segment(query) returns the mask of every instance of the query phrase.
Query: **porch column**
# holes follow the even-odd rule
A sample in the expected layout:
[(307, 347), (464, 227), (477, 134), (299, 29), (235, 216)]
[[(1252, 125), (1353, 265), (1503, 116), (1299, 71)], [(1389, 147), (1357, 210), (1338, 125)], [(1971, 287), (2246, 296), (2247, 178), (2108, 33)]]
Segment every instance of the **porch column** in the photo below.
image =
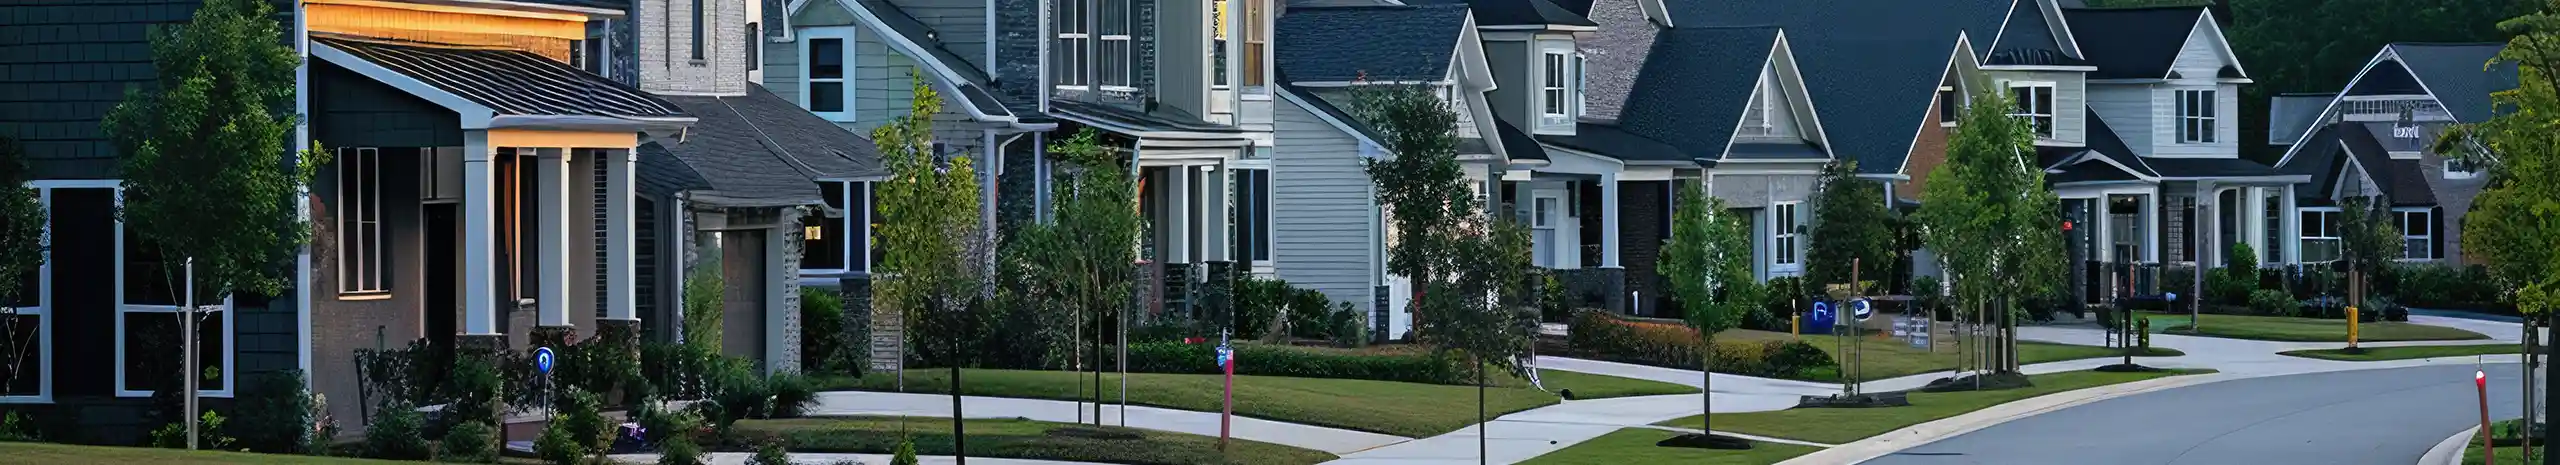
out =
[(564, 148), (540, 148), (535, 163), (536, 231), (537, 237), (534, 258), (537, 276), (538, 327), (571, 327), (568, 311), (569, 250), (568, 243), (569, 157)]
[[(2113, 234), (2114, 230), (2111, 216), (2112, 194), (2102, 193), (2098, 195), (2089, 211), (2095, 231), (2090, 234), (2097, 244), (2095, 257), (2090, 257), (2090, 261), (2099, 263), (2112, 264), (2118, 261), (2116, 254)], [(2107, 288), (2113, 290), (2112, 285)]]
[(2236, 209), (2235, 214), (2242, 218), (2245, 225), (2242, 231), (2244, 235), (2243, 240), (2251, 246), (2255, 261), (2262, 263), (2268, 262), (2267, 251), (2267, 237), (2268, 225), (2264, 214), (2266, 210), (2264, 196), (2266, 189), (2257, 187), (2249, 187), (2242, 190), (2244, 208)]
[(606, 278), (606, 320), (620, 322), (636, 321), (636, 248), (634, 171), (637, 155), (635, 150), (617, 148), (598, 152), (606, 171), (606, 214), (602, 219), (606, 232), (605, 244)]
[(1192, 259), (1190, 255), (1191, 203), (1192, 189), (1190, 185), (1191, 171), (1190, 166), (1176, 165), (1162, 171), (1168, 179), (1168, 188), (1162, 191), (1166, 201), (1167, 221), (1159, 228), (1165, 228), (1167, 239), (1159, 252), (1167, 263), (1190, 263)]
[(2199, 271), (2198, 276), (2203, 275), (2201, 271), (2219, 265), (2224, 246), (2219, 235), (2219, 198), (2210, 183), (2199, 181), (2196, 188), (2197, 208), (2193, 223), (2190, 227), (2191, 233), (2196, 234), (2196, 266)]
[(1601, 174), (1602, 206), (1602, 226), (1601, 236), (1602, 255), (1601, 268), (1621, 268), (1619, 245), (1620, 231), (1620, 216), (1619, 181), (1616, 173)]
[(2159, 224), (2163, 213), (2161, 209), (2161, 196), (2157, 188), (2142, 195), (2139, 214), (2142, 222), (2140, 260), (2147, 263), (2157, 263), (2161, 261), (2159, 242), (2163, 232)]
[(2294, 185), (2288, 184), (2282, 188), (2281, 205), (2279, 217), (2282, 229), (2277, 239), (2286, 242), (2282, 259), (2286, 264), (2296, 264), (2301, 262), (2300, 229), (2297, 198)]
[(464, 292), (463, 304), (464, 336), (484, 336), (494, 341), (500, 334), (497, 330), (495, 242), (495, 215), (494, 160), (496, 148), (488, 146), (487, 131), (465, 131), (462, 163), (463, 255)]
[(1208, 261), (1233, 261), (1231, 243), (1231, 205), (1230, 198), (1231, 186), (1230, 171), (1223, 165), (1205, 165), (1200, 168), (1205, 178), (1203, 215), (1207, 221), (1203, 221), (1203, 260)]

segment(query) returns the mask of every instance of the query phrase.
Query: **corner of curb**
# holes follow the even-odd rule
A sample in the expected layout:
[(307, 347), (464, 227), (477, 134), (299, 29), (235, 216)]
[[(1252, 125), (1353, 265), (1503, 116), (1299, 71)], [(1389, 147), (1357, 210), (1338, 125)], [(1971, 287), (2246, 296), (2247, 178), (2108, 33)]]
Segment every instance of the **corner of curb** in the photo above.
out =
[(1911, 426), (1779, 462), (1779, 465), (1823, 465), (1859, 463), (2021, 418), (2109, 399), (2143, 393), (2238, 379), (2223, 372), (2167, 377), (2049, 394), (1992, 406), (1981, 410)]
[(2453, 435), (2446, 438), (2431, 448), (2417, 461), (2415, 465), (2460, 465), (2464, 458), (2464, 453), (2472, 439), (2478, 432), (2478, 428), (2474, 426), (2465, 428)]

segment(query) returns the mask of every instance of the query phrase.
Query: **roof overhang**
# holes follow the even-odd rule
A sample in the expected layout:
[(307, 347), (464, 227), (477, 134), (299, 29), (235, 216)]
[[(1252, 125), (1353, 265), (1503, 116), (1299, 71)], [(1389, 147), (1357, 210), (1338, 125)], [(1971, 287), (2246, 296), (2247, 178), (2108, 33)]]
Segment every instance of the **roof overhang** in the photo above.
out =
[(1594, 26), (1535, 24), (1533, 25), (1510, 25), (1478, 26), (1477, 29), (1492, 31), (1523, 31), (1546, 32), (1593, 32), (1598, 31), (1598, 27)]
[[(2396, 52), (2389, 46), (2385, 46), (2378, 52), (2342, 87), (2338, 97), (2334, 97), (2312, 121), (2325, 121), (2335, 111), (2345, 95), (2357, 85), (2374, 67), (2387, 60), (2397, 64)], [(2319, 131), (2313, 129), (2304, 131), (2293, 144), (2288, 144), (2285, 152), (2273, 166), (2280, 168), (2289, 163), (2300, 151), (2302, 146), (2311, 136)], [(2421, 87), (2424, 88), (2423, 80), (2419, 80)], [(2434, 98), (2430, 90), (2430, 98)]]
[(535, 2), (495, 0), (303, 0), (311, 4), (331, 4), (380, 7), (424, 11), (448, 12), (561, 20), (582, 21), (590, 17), (617, 18), (625, 16), (624, 11), (614, 9)]
[(2081, 65), (1993, 65), (1988, 64), (1980, 66), (1980, 69), (1988, 71), (2051, 71), (2074, 72), (2090, 72), (2097, 71), (2098, 67)]
[(2181, 177), (2164, 176), (2156, 179), (2163, 181), (2202, 181), (2220, 183), (2280, 184), (2297, 183), (2305, 183), (2310, 181), (2310, 175), (2267, 175), (2265, 176), (2203, 176)]
[(1327, 124), (1349, 135), (1364, 145), (1382, 148), (1385, 146), (1356, 127), (1349, 121), (1344, 121), (1325, 111), (1317, 111), (1314, 104), (1308, 101), (1306, 97), (1298, 95), (1284, 86), (1276, 86), (1277, 94), (1284, 100), (1301, 108)]
[(488, 106), (347, 52), (323, 41), (310, 41), (309, 48), (311, 55), (323, 61), (346, 69), (456, 113), (459, 117), (457, 124), (460, 129), (519, 129), (585, 131), (621, 131), (646, 132), (656, 135), (671, 134), (691, 125), (697, 119), (689, 116), (649, 117), (631, 117), (588, 115), (501, 115)]
[[(870, 28), (874, 36), (908, 58), (919, 68), (934, 77), (933, 81), (944, 95), (964, 99), (994, 99), (989, 92), (970, 92), (962, 87), (980, 85), (965, 77), (956, 67), (968, 65), (948, 63), (938, 57), (924, 45), (890, 27), (879, 12), (872, 11), (864, 2), (856, 0), (796, 0), (787, 7), (784, 18), (798, 12), (813, 1), (833, 1), (855, 14), (863, 27)], [(965, 103), (958, 106), (975, 121), (1013, 125), (1019, 131), (1043, 131), (1056, 128), (1054, 122), (1024, 122), (1011, 113), (999, 114), (991, 113), (974, 104)], [(997, 108), (1006, 108), (1002, 103), (990, 101)]]

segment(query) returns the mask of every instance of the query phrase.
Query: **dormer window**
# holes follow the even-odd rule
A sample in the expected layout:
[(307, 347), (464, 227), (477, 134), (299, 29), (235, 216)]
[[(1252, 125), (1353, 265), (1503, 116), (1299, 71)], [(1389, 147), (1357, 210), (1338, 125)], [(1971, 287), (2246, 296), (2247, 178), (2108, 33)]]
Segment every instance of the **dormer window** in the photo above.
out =
[(1549, 118), (1562, 118), (1567, 116), (1569, 63), (1566, 53), (1546, 53), (1544, 57), (1544, 77), (1542, 91), (1543, 115)]
[(2216, 90), (2181, 90), (2176, 92), (2178, 100), (2179, 128), (2179, 142), (2194, 144), (2209, 144), (2217, 141), (2217, 108)]
[(2050, 82), (2011, 82), (2009, 87), (2016, 106), (2012, 116), (2028, 122), (2032, 125), (2036, 137), (2041, 140), (2054, 138), (2055, 119), (2054, 100), (2056, 85)]
[(1103, 89), (1132, 90), (1132, 61), (1130, 0), (1061, 0), (1058, 4), (1058, 19), (1055, 52), (1056, 73), (1054, 84), (1061, 87), (1087, 87), (1098, 83)]

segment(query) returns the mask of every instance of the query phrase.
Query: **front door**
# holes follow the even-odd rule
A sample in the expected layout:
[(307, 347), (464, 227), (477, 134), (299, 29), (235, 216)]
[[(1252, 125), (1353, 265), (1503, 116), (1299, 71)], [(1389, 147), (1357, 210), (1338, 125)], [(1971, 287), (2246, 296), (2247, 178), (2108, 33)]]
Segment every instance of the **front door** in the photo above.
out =
[(449, 353), (453, 346), (454, 336), (458, 333), (457, 320), (462, 311), (459, 286), (461, 269), (457, 262), (462, 253), (457, 240), (461, 232), (457, 204), (449, 203), (422, 204), (424, 248), (424, 284), (423, 307), (425, 334), (433, 351), (440, 354)]
[(1532, 218), (1534, 249), (1533, 254), (1533, 263), (1540, 267), (1557, 268), (1559, 255), (1557, 249), (1564, 246), (1560, 240), (1559, 228), (1563, 225), (1563, 206), (1561, 197), (1547, 193), (1541, 193), (1533, 197)]
[(720, 233), (722, 255), (721, 264), (724, 282), (721, 346), (723, 354), (762, 362), (764, 358), (765, 308), (766, 233), (760, 230), (726, 231)]

